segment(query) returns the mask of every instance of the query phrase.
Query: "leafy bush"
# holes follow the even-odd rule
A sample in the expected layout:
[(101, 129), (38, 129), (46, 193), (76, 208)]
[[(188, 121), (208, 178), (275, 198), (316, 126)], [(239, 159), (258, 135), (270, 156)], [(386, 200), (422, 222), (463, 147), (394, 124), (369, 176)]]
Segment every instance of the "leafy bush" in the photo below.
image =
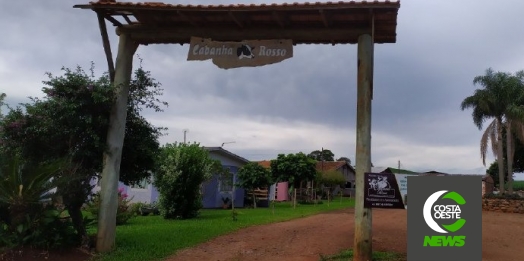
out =
[(51, 204), (44, 205), (35, 206), (34, 215), (28, 214), (13, 228), (6, 223), (0, 222), (0, 248), (11, 248), (17, 246), (28, 246), (47, 249), (58, 248), (66, 248), (80, 245), (80, 238), (76, 232), (71, 221), (68, 217), (63, 218), (63, 209)]
[[(123, 192), (123, 188), (119, 188), (118, 193), (118, 204), (116, 220), (116, 225), (121, 225), (126, 224), (129, 219), (134, 216), (132, 211), (131, 211), (129, 203), (131, 199), (128, 199), (128, 195)], [(90, 212), (97, 220), (100, 206), (100, 192), (96, 192), (87, 204), (86, 211)]]
[(322, 173), (319, 182), (327, 187), (331, 187), (339, 185), (343, 185), (347, 182), (346, 181), (344, 177), (343, 174), (337, 171), (327, 171)]
[(133, 215), (136, 216), (140, 215), (140, 209), (141, 207), (146, 205), (146, 203), (140, 202), (136, 202), (138, 203), (134, 203), (130, 204), (129, 208), (129, 212)]
[(260, 188), (265, 188), (272, 183), (272, 179), (271, 172), (267, 169), (260, 165), (256, 162), (250, 162), (242, 167), (238, 172), (238, 177), (239, 181), (238, 186), (239, 186), (247, 190), (251, 191), (252, 195), (251, 196), (253, 207), (256, 208), (257, 202), (255, 194), (255, 189)]
[(177, 218), (182, 219), (197, 217), (202, 206), (202, 202), (200, 188), (203, 182), (210, 179), (214, 173), (222, 172), (222, 167), (219, 161), (211, 159), (208, 152), (197, 143), (189, 144), (183, 143), (166, 144), (161, 150), (158, 169), (155, 173), (154, 183), (158, 190), (160, 195), (159, 199), (160, 211), (164, 218), (169, 219)]
[(154, 215), (158, 215), (159, 213), (158, 206), (157, 208), (156, 203), (152, 203), (148, 204), (143, 202), (140, 202), (136, 203), (132, 203), (129, 208), (129, 212), (130, 212), (132, 216), (141, 216)]

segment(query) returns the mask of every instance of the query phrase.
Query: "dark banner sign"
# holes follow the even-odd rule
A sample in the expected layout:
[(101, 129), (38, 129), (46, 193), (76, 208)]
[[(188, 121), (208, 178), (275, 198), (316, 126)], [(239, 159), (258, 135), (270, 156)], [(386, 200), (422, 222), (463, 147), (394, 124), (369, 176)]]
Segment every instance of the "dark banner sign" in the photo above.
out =
[(382, 208), (405, 209), (405, 206), (403, 201), (402, 196), (395, 174), (387, 173), (365, 173), (364, 192), (364, 207), (369, 208)]

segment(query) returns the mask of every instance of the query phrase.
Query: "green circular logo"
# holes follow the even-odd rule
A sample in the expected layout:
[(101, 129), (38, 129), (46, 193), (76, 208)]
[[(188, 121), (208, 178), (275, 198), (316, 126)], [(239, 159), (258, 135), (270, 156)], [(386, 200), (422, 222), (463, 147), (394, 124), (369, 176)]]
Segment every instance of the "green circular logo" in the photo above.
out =
[[(461, 216), (461, 210), (460, 205), (464, 205), (466, 202), (464, 198), (458, 193), (453, 191), (442, 190), (436, 192), (429, 196), (424, 205), (423, 209), (423, 213), (424, 219), (426, 223), (430, 228), (436, 232), (440, 233), (444, 233), (455, 232), (462, 228), (467, 221), (459, 216)], [(446, 205), (434, 204), (440, 199), (449, 199), (455, 202), (457, 204), (452, 204)], [(434, 220), (455, 220), (455, 222), (451, 224), (447, 225), (440, 225)]]

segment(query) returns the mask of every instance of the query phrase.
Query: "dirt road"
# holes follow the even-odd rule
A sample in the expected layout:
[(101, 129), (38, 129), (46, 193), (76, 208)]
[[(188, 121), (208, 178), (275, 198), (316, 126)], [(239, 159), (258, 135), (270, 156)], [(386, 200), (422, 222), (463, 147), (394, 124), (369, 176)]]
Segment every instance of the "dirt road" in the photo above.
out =
[[(285, 222), (247, 228), (234, 233), (222, 236), (192, 248), (181, 250), (178, 254), (167, 259), (169, 261), (187, 261), (196, 260), (231, 261), (249, 260), (264, 261), (284, 260), (289, 261), (318, 261), (320, 255), (330, 255), (352, 247), (354, 230), (353, 209), (331, 212)], [(524, 239), (524, 215), (487, 212), (483, 212), (483, 261), (522, 260), (521, 256)], [(375, 209), (373, 213), (373, 248), (377, 251), (389, 251), (405, 253), (407, 249), (406, 239), (407, 235), (407, 212), (403, 210), (383, 210)]]

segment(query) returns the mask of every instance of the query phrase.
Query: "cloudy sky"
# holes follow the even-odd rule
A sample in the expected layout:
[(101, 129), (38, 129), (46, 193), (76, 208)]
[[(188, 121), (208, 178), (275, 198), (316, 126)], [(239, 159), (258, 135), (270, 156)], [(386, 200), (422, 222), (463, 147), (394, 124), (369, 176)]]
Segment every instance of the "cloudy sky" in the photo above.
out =
[[(398, 14), (397, 43), (375, 46), (375, 78), (372, 123), (372, 161), (375, 166), (397, 166), (399, 159), (403, 168), (422, 171), (435, 170), (453, 173), (485, 173), (478, 150), (481, 133), (473, 124), (470, 111), (460, 111), (460, 102), (477, 88), (472, 83), (473, 78), (492, 66), (493, 70), (512, 72), (524, 69), (524, 0), (490, 1), (466, 0), (457, 1), (451, 0), (432, 1), (403, 0)], [(156, 125), (169, 127), (169, 134), (161, 138), (161, 143), (183, 141), (183, 129), (188, 129), (187, 137), (189, 141), (197, 141), (206, 146), (218, 146), (227, 141), (225, 148), (250, 160), (273, 159), (279, 153), (310, 152), (324, 147), (333, 151), (336, 157), (345, 156), (355, 160), (356, 92), (356, 45), (300, 45), (294, 47), (294, 57), (277, 64), (255, 68), (219, 69), (209, 61), (186, 61), (189, 45), (152, 45), (139, 47), (137, 53), (143, 60), (144, 69), (149, 70), (165, 89), (163, 99), (170, 103), (163, 113), (148, 112), (146, 117)], [(87, 69), (92, 60), (99, 76), (107, 67), (95, 13), (88, 10), (72, 9), (73, 4), (87, 4), (88, 0), (0, 1), (0, 91), (7, 94), (7, 102), (12, 105), (28, 101), (27, 96), (41, 96), (42, 81), (46, 79), (44, 72), (59, 74), (62, 66), (71, 68), (79, 65)], [(244, 0), (240, 1), (216, 0), (201, 0), (201, 4), (238, 3), (272, 3), (281, 1)], [(108, 24), (114, 56), (117, 42), (112, 26)], [(184, 3), (179, 1), (165, 0), (165, 2)]]

